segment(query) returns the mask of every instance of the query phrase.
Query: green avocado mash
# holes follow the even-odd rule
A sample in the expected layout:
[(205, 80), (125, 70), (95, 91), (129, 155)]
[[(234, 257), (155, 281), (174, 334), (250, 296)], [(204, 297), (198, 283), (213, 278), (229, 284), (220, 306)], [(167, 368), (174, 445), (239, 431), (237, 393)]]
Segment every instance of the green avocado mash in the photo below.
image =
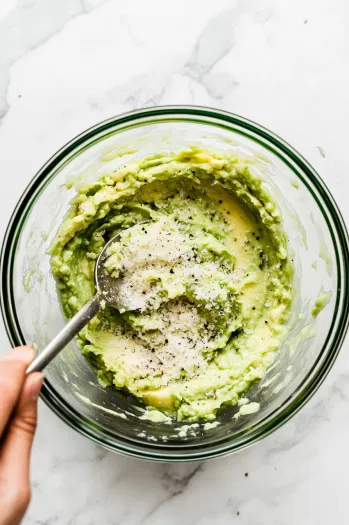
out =
[(279, 345), (290, 304), (293, 273), (280, 214), (275, 204), (247, 163), (236, 155), (192, 147), (179, 153), (153, 156), (130, 163), (92, 183), (80, 187), (51, 247), (51, 262), (65, 316), (71, 318), (94, 294), (94, 265), (98, 254), (111, 237), (121, 232), (120, 238), (109, 247), (106, 268), (113, 277), (122, 277), (122, 293), (132, 306), (125, 312), (106, 307), (78, 335), (78, 344), (102, 383), (131, 393), (146, 405), (159, 409), (182, 420), (214, 419), (217, 409), (225, 405), (235, 405), (252, 382), (262, 378)]

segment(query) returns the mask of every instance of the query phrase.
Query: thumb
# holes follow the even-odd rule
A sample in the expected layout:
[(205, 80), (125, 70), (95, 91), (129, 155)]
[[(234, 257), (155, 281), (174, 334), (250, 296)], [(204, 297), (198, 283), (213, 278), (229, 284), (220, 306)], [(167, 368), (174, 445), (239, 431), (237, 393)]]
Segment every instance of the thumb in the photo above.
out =
[(44, 379), (44, 375), (40, 373), (33, 373), (26, 378), (18, 404), (8, 428), (2, 448), (1, 453), (0, 466), (2, 475), (10, 485), (13, 484), (19, 486), (29, 483), (29, 465), (30, 453), (37, 421), (37, 401), (42, 384)]

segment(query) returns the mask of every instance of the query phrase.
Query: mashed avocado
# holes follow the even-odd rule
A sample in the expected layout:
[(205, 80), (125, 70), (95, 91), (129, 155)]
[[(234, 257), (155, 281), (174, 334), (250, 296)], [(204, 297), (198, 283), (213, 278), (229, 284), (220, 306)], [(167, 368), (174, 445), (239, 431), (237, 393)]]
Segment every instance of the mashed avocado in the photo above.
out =
[(131, 311), (119, 311), (107, 307), (78, 335), (78, 344), (102, 383), (131, 393), (145, 404), (174, 415), (180, 420), (214, 419), (217, 409), (225, 405), (235, 405), (252, 382), (262, 378), (272, 361), (279, 344), (291, 299), (292, 271), (280, 214), (275, 204), (262, 185), (262, 180), (251, 172), (249, 165), (234, 154), (203, 150), (193, 147), (179, 153), (149, 157), (129, 164), (92, 183), (82, 186), (56, 236), (51, 249), (52, 272), (56, 279), (65, 316), (70, 319), (94, 294), (94, 264), (99, 253), (109, 239), (121, 232), (120, 238), (109, 247), (106, 268), (113, 277), (123, 277), (122, 293), (133, 302)]

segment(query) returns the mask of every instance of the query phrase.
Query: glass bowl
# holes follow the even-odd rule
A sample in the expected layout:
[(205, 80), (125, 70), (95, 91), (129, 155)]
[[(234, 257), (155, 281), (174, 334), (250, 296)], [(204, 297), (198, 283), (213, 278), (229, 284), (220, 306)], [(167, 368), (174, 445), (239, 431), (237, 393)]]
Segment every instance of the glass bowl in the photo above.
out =
[[(81, 433), (110, 450), (152, 460), (179, 461), (211, 458), (236, 451), (250, 445), (277, 428), (299, 410), (317, 389), (331, 368), (343, 341), (348, 325), (348, 237), (343, 220), (330, 193), (316, 172), (293, 148), (268, 130), (239, 116), (209, 108), (173, 106), (146, 109), (122, 115), (99, 124), (70, 141), (45, 164), (25, 190), (9, 222), (1, 252), (1, 308), (11, 345), (32, 344), (40, 351), (65, 323), (58, 300), (55, 281), (50, 273), (50, 262), (47, 250), (66, 212), (79, 183), (92, 180), (130, 160), (159, 152), (179, 150), (193, 144), (216, 149), (234, 151), (245, 157), (254, 171), (261, 173), (266, 188), (277, 201), (282, 213), (295, 269), (294, 294), (287, 334), (263, 380), (254, 384), (247, 393), (248, 399), (260, 410), (243, 410), (239, 407), (226, 407), (217, 412), (217, 427), (201, 422), (193, 426), (184, 422), (157, 423), (139, 418), (142, 413), (130, 397), (111, 388), (101, 388), (93, 372), (73, 342), (48, 366), (42, 394), (43, 400), (66, 422)], [(313, 307), (324, 299), (329, 303), (314, 317)]]

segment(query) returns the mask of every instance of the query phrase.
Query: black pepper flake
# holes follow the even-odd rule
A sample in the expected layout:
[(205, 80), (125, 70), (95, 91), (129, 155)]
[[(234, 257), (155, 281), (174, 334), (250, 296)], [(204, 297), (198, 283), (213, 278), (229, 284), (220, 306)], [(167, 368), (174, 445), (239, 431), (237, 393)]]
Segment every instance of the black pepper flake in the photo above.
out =
[(174, 274), (174, 270), (172, 269), (170, 269), (170, 274)]
[(246, 479), (247, 478), (249, 474), (248, 473), (247, 471), (245, 474)]
[(268, 324), (268, 322), (269, 321), (265, 320), (265, 324)]
[(221, 200), (219, 200), (219, 204), (222, 204), (223, 201)]
[(260, 237), (258, 236), (257, 235), (256, 240), (260, 240)]
[(253, 307), (252, 306), (252, 310), (255, 310), (257, 308)]

